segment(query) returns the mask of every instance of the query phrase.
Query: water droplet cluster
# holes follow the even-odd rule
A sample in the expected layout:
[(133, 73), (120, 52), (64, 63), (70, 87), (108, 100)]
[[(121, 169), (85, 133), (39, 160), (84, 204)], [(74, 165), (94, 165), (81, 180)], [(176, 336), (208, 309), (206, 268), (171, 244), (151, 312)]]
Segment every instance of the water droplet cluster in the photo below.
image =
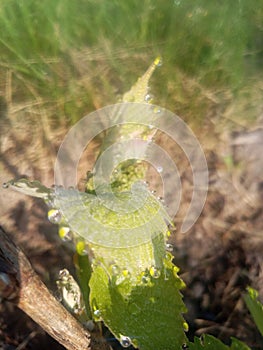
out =
[(153, 280), (160, 278), (161, 274), (161, 269), (158, 268), (154, 266), (151, 266), (151, 267), (140, 274), (140, 281), (141, 283), (147, 285), (145, 284), (153, 283)]
[(112, 264), (109, 269), (112, 281), (115, 285), (119, 285), (129, 278), (131, 278), (131, 274), (129, 270), (129, 269), (120, 267), (116, 264)]

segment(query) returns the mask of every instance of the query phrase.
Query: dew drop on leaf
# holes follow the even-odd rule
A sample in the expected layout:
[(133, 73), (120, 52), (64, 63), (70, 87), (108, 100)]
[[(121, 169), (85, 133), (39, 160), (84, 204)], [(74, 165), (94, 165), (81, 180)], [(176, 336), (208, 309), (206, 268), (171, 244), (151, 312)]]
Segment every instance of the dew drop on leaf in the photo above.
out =
[(186, 333), (189, 329), (189, 326), (187, 322), (184, 322), (183, 325), (184, 330)]
[(149, 271), (151, 276), (154, 278), (159, 278), (161, 275), (161, 271), (157, 268), (154, 266), (152, 266)]
[(120, 285), (123, 282), (128, 278), (130, 277), (130, 273), (128, 269), (125, 268), (123, 269), (120, 271), (119, 269), (119, 266), (118, 269), (119, 273), (115, 274), (114, 277), (115, 277), (114, 280), (116, 285)]
[(88, 250), (86, 242), (82, 240), (81, 240), (77, 242), (76, 246), (76, 250), (79, 255), (83, 256), (88, 255)]
[(101, 312), (98, 308), (96, 311), (95, 309), (93, 313), (95, 317), (97, 319), (99, 319), (101, 316)]
[(51, 223), (56, 224), (57, 224), (61, 221), (62, 217), (62, 215), (60, 211), (56, 209), (51, 209), (50, 211), (49, 209), (48, 215), (48, 219)]
[(179, 268), (176, 266), (174, 266), (173, 269), (173, 273), (176, 277), (179, 271)]
[(166, 249), (168, 252), (172, 252), (173, 250), (173, 245), (168, 243), (166, 245)]
[(146, 102), (150, 102), (152, 99), (152, 98), (151, 94), (146, 94), (144, 99), (145, 99)]
[(111, 265), (110, 268), (112, 275), (116, 275), (115, 276), (119, 274), (120, 272), (120, 267), (119, 269), (118, 265), (114, 264), (115, 265)]
[(162, 58), (163, 57), (158, 56), (154, 61), (155, 66), (159, 67), (162, 66), (163, 63)]
[(145, 284), (149, 283), (150, 282), (150, 278), (148, 274), (144, 273), (141, 278), (141, 282)]
[[(167, 238), (169, 238), (171, 235), (171, 231), (169, 229), (166, 233)], [(169, 224), (168, 223), (168, 225), (169, 225)]]
[(123, 281), (124, 283), (125, 277), (121, 274), (119, 275), (117, 275), (115, 281), (115, 285), (117, 286), (121, 284)]
[(161, 113), (161, 109), (159, 107), (155, 106), (153, 110), (154, 113), (157, 114)]
[(130, 276), (130, 273), (128, 269), (123, 269), (122, 271), (122, 275), (126, 278)]
[(168, 262), (168, 263), (173, 261), (174, 257), (170, 252), (168, 252), (165, 254), (165, 258), (166, 262), (165, 260), (164, 263), (167, 262)]
[(122, 346), (122, 347), (126, 348), (130, 346), (131, 344), (131, 339), (127, 336), (125, 336), (121, 335), (120, 338), (120, 343)]
[(66, 242), (67, 241), (71, 241), (73, 237), (70, 228), (66, 226), (63, 226), (59, 228), (59, 236), (62, 240)]

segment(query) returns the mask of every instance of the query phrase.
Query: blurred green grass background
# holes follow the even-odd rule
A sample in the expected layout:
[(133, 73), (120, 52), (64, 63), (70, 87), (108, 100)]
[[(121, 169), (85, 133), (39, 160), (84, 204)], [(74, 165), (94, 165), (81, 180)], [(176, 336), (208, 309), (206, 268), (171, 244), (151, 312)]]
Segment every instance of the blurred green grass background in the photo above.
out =
[[(48, 186), (53, 183), (54, 158), (68, 127), (95, 109), (117, 102), (119, 97), (128, 90), (159, 54), (163, 57), (163, 64), (153, 75), (150, 84), (155, 103), (167, 108), (176, 113), (193, 127), (196, 135), (203, 146), (218, 150), (219, 144), (218, 130), (214, 131), (215, 127), (243, 128), (252, 125), (263, 113), (263, 0), (74, 0), (0, 0), (0, 182), (24, 175), (39, 180)], [(80, 177), (85, 179), (86, 171), (92, 168), (93, 158), (86, 157)], [(1, 215), (13, 204), (6, 201), (6, 193), (0, 199)], [(229, 162), (228, 166), (233, 172), (233, 159), (228, 152), (224, 161)], [(22, 227), (18, 214), (13, 217), (19, 230), (29, 231)], [(32, 211), (28, 209), (26, 215)]]
[(126, 0), (80, 0), (76, 1), (66, 0), (1, 0), (0, 9), (0, 44), (1, 104), (25, 106), (37, 104), (46, 110), (48, 118), (56, 123), (73, 123), (92, 110), (117, 101), (118, 96), (126, 92), (159, 53), (163, 58), (163, 67), (155, 73), (151, 84), (155, 102), (175, 112), (188, 121), (200, 124), (216, 109), (218, 114), (225, 114), (229, 117), (228, 109), (229, 105), (233, 106), (238, 119), (251, 121), (259, 115), (257, 109), (262, 98), (263, 20), (263, 0), (212, 1), (208, 0)]

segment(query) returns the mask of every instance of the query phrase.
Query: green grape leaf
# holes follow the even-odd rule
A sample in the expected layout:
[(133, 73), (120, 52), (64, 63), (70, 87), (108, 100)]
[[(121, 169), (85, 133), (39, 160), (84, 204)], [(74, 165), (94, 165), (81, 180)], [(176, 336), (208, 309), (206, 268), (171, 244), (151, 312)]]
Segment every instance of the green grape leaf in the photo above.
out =
[(118, 248), (137, 245), (150, 241), (153, 237), (161, 232), (165, 235), (167, 228), (167, 224), (170, 219), (162, 205), (151, 193), (143, 183), (138, 183), (134, 185), (132, 191), (128, 191), (114, 194), (112, 193), (102, 193), (98, 196), (94, 194), (86, 193), (73, 189), (65, 189), (60, 187), (48, 188), (37, 181), (31, 181), (23, 178), (18, 180), (12, 180), (2, 185), (6, 188), (10, 187), (15, 190), (24, 194), (44, 199), (50, 207), (60, 210), (63, 217), (60, 221), (67, 222), (72, 231), (78, 234), (91, 244)]
[(124, 102), (134, 102), (138, 103), (143, 102), (148, 102), (148, 96), (149, 88), (148, 84), (151, 77), (156, 67), (161, 65), (161, 57), (157, 57), (148, 69), (137, 81), (132, 87), (129, 91), (124, 94), (122, 100)]
[(230, 350), (250, 350), (250, 349), (247, 345), (240, 341), (235, 338), (231, 338), (232, 342), (231, 345)]
[(189, 350), (250, 350), (250, 349), (247, 345), (240, 341), (234, 338), (231, 338), (232, 340), (231, 346), (229, 347), (223, 343), (218, 339), (210, 335), (204, 335), (200, 338), (196, 337), (195, 336), (194, 343), (189, 343)]
[[(142, 111), (136, 111), (142, 114), (141, 124), (137, 123), (128, 123), (125, 119), (125, 113), (116, 113), (116, 125), (108, 129), (105, 134), (101, 145), (99, 154), (97, 160), (103, 152), (107, 150), (107, 156), (101, 165), (104, 168), (112, 168), (113, 161), (118, 155), (118, 150), (116, 147), (116, 141), (121, 140), (133, 140), (137, 138), (140, 138), (145, 141), (151, 141), (154, 137), (157, 130), (149, 125), (144, 124), (145, 120)], [(149, 81), (156, 68), (161, 65), (161, 58), (157, 57), (144, 74), (138, 78), (137, 82), (132, 86), (130, 90), (123, 95), (122, 102), (141, 104), (141, 105), (146, 104), (147, 105), (152, 102), (152, 100), (149, 94)], [(125, 162), (124, 166), (121, 166), (124, 173), (114, 179), (113, 179), (115, 190), (121, 190), (129, 188), (131, 186), (133, 178), (130, 178), (125, 170), (125, 165), (129, 167), (130, 162)], [(137, 180), (145, 177), (147, 167), (143, 164), (134, 159), (132, 162), (133, 164), (133, 169), (131, 173), (137, 173)], [(89, 176), (86, 187), (88, 191), (93, 191), (94, 189), (93, 177)], [(159, 112), (159, 109), (156, 105), (153, 109), (153, 114), (152, 118), (154, 121), (154, 114)], [(112, 153), (108, 152), (111, 147), (115, 143)], [(130, 106), (130, 112), (134, 114), (133, 108)], [(145, 110), (150, 110), (146, 106)], [(121, 144), (121, 149), (124, 147)], [(121, 155), (122, 150), (119, 150)]]
[(206, 334), (201, 337), (202, 338), (195, 337), (194, 342), (189, 344), (189, 350), (227, 350), (230, 348), (224, 344), (218, 339), (210, 335), (206, 335)]
[(165, 266), (158, 275), (154, 275), (153, 271), (141, 275), (141, 279), (135, 284), (128, 276), (118, 282), (118, 277), (110, 276), (103, 266), (98, 265), (95, 268), (90, 281), (90, 300), (91, 308), (95, 317), (99, 317), (105, 323), (120, 342), (125, 347), (132, 344), (142, 350), (168, 350), (181, 349), (182, 345), (186, 342), (186, 337), (184, 332), (185, 322), (181, 314), (186, 311), (179, 289), (183, 286), (182, 282), (175, 272), (171, 267)]
[(77, 248), (77, 252), (74, 257), (74, 264), (76, 268), (76, 271), (80, 288), (82, 293), (88, 318), (91, 319), (92, 317), (90, 310), (89, 301), (88, 303), (90, 293), (89, 282), (92, 272), (92, 270), (90, 260), (88, 256), (83, 254), (80, 254)]
[(52, 191), (52, 190), (48, 188), (43, 185), (38, 181), (31, 181), (25, 178), (22, 178), (18, 180), (11, 180), (3, 184), (4, 189), (5, 188), (9, 188), (9, 187), (21, 193), (35, 197), (41, 198), (45, 200), (48, 200)]
[(247, 289), (248, 293), (244, 296), (244, 299), (249, 310), (257, 326), (257, 327), (263, 337), (263, 307), (262, 303), (258, 300), (258, 292), (249, 286)]

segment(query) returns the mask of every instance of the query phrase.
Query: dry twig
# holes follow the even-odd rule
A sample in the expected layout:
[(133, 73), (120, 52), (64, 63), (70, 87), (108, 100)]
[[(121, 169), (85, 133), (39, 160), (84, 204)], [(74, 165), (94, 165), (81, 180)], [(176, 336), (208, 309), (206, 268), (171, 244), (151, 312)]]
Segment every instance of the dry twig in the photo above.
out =
[(33, 270), (31, 265), (23, 252), (19, 249), (5, 232), (0, 225), (0, 299), (6, 299), (14, 303), (36, 322), (48, 333), (67, 349), (72, 350), (79, 350), (90, 349), (90, 335), (77, 321), (51, 294)]

